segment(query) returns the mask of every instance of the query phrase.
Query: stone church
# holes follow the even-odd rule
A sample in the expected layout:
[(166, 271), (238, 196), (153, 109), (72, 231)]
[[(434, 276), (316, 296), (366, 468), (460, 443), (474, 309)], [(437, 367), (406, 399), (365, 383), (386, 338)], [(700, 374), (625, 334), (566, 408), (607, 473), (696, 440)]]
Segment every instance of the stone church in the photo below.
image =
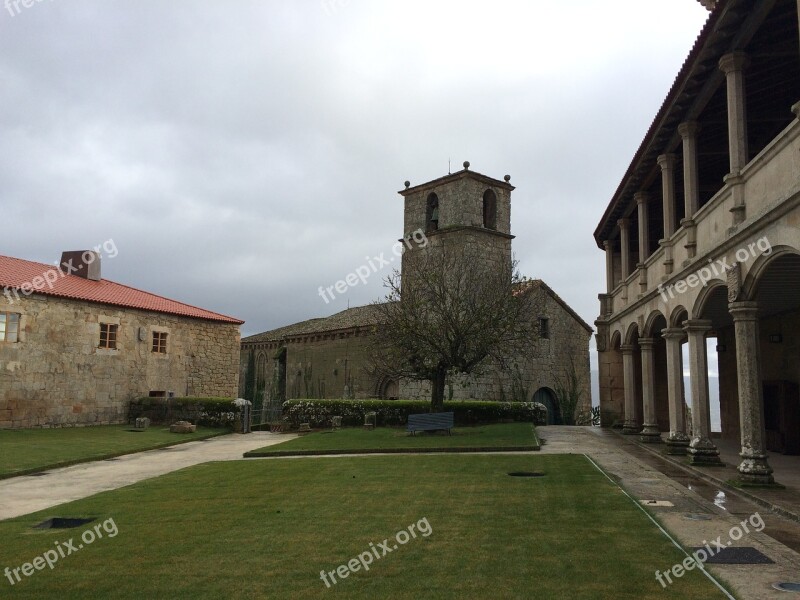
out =
[[(240, 362), (240, 395), (244, 395), (249, 384), (257, 403), (275, 405), (285, 399), (315, 398), (322, 399), (349, 398), (430, 399), (430, 383), (377, 376), (370, 367), (370, 340), (381, 313), (373, 304), (348, 309), (328, 317), (311, 319), (248, 337), (243, 338)], [(514, 371), (486, 367), (478, 374), (454, 377), (448, 382), (445, 399), (459, 399), (537, 401), (546, 404), (551, 422), (559, 422), (561, 418), (555, 391), (573, 371), (583, 394), (577, 412), (588, 412), (591, 403), (588, 346), (592, 330), (556, 293), (541, 280), (525, 280), (523, 292), (535, 295), (536, 314), (530, 314), (538, 334), (529, 342), (535, 349), (530, 358), (521, 359)], [(432, 244), (445, 244), (451, 247), (476, 249), (502, 267), (510, 267), (512, 262), (510, 216), (512, 186), (507, 175), (504, 182), (472, 171), (466, 161), (462, 170), (413, 187), (408, 182), (400, 194), (404, 199), (404, 240), (421, 231)], [(407, 259), (408, 252), (403, 255), (403, 275), (407, 278), (413, 274)]]

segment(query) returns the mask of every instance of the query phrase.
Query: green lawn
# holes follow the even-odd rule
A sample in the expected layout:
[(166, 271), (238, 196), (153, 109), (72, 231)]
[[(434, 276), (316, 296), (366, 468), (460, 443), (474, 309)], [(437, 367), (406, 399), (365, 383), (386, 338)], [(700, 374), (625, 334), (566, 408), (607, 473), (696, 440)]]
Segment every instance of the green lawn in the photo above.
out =
[(0, 430), (0, 479), (7, 477), (88, 461), (101, 459), (163, 446), (220, 435), (229, 431), (198, 427), (194, 434), (170, 434), (168, 427), (153, 426), (143, 431), (128, 431), (133, 428), (125, 424), (105, 426), (46, 429)]
[[(16, 568), (71, 540), (76, 551), (37, 571), (12, 586), (7, 577), (0, 578), (3, 598), (36, 599), (299, 599), (329, 597), (360, 599), (614, 598), (618, 599), (721, 598), (719, 591), (695, 569), (664, 590), (653, 577), (684, 557), (628, 498), (581, 455), (420, 455), (259, 460), (204, 464), (35, 514), (0, 522), (0, 567)], [(96, 516), (103, 538), (85, 544), (86, 525), (76, 529), (35, 531), (30, 528), (45, 517)], [(327, 588), (320, 578), (320, 570), (332, 571), (374, 548), (378, 555), (367, 572), (362, 568)], [(516, 478), (506, 473), (520, 470), (545, 472), (544, 478)], [(394, 537), (414, 523), (416, 537)], [(389, 553), (379, 549), (386, 538)]]
[(413, 436), (407, 433), (405, 428), (395, 428), (381, 427), (370, 430), (362, 428), (346, 428), (336, 431), (323, 431), (305, 435), (282, 443), (246, 453), (246, 457), (323, 453), (340, 453), (374, 451), (413, 451), (439, 449), (467, 449), (471, 450), (494, 449), (516, 449), (539, 450), (539, 444), (534, 427), (529, 423), (510, 423), (468, 427), (457, 427), (452, 430), (452, 436), (445, 433), (417, 433)]

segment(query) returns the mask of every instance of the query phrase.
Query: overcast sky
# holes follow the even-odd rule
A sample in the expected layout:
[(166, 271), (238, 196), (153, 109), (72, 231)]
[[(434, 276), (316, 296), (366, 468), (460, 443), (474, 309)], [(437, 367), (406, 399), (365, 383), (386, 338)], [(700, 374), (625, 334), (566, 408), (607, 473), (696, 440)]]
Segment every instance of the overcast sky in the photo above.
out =
[(260, 2), (43, 0), (26, 7), (13, 1), (0, 11), (0, 195), (4, 213), (1, 254), (51, 263), (65, 250), (87, 249), (112, 239), (119, 254), (103, 259), (103, 277), (246, 320), (243, 336), (362, 304), (383, 296), (381, 272), (326, 305), (318, 293), (390, 247), (403, 234), (401, 189), (406, 178), (415, 185), (456, 170), (468, 159), (472, 169), (496, 178), (511, 175), (513, 248), (523, 274), (544, 280), (591, 325), (600, 310), (596, 295), (604, 289), (604, 259), (591, 234), (708, 15), (696, 0), (444, 1), (289, 0)]

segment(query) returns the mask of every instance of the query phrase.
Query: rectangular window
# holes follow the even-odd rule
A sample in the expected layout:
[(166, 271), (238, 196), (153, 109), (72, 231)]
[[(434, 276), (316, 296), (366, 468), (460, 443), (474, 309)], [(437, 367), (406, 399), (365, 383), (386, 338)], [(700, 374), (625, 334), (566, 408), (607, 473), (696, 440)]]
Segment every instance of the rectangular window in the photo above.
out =
[(19, 334), (20, 314), (16, 313), (0, 313), (0, 342), (17, 343), (19, 340)]
[(540, 337), (543, 339), (550, 339), (549, 323), (549, 319), (542, 316), (539, 320), (539, 325)]
[(167, 350), (167, 332), (153, 332), (152, 352), (157, 353), (162, 353), (166, 354)]
[(98, 348), (107, 349), (117, 349), (117, 341), (118, 325), (114, 324), (102, 323), (100, 325), (100, 336)]

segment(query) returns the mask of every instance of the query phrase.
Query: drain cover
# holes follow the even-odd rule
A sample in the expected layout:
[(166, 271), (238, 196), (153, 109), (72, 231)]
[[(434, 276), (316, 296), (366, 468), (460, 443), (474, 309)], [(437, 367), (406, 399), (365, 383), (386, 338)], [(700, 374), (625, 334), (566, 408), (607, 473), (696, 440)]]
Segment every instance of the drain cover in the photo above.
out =
[(710, 515), (702, 514), (693, 514), (691, 513), (683, 515), (685, 519), (699, 521), (705, 521), (713, 519)]
[(662, 500), (641, 500), (641, 503), (646, 506), (665, 507), (672, 507), (675, 505), (671, 502)]
[(48, 519), (34, 526), (35, 529), (62, 529), (78, 527), (91, 522), (95, 520), (95, 517), (85, 518), (68, 518), (56, 517), (54, 518)]
[(800, 592), (800, 583), (792, 582), (780, 582), (773, 584), (773, 588), (781, 591), (794, 592)]
[(514, 477), (540, 477), (544, 476), (544, 473), (538, 472), (534, 472), (516, 471), (514, 472), (509, 472), (508, 475)]
[[(753, 547), (727, 547), (716, 552), (703, 562), (710, 564), (772, 564), (775, 562)], [(693, 548), (694, 552), (704, 548)]]

